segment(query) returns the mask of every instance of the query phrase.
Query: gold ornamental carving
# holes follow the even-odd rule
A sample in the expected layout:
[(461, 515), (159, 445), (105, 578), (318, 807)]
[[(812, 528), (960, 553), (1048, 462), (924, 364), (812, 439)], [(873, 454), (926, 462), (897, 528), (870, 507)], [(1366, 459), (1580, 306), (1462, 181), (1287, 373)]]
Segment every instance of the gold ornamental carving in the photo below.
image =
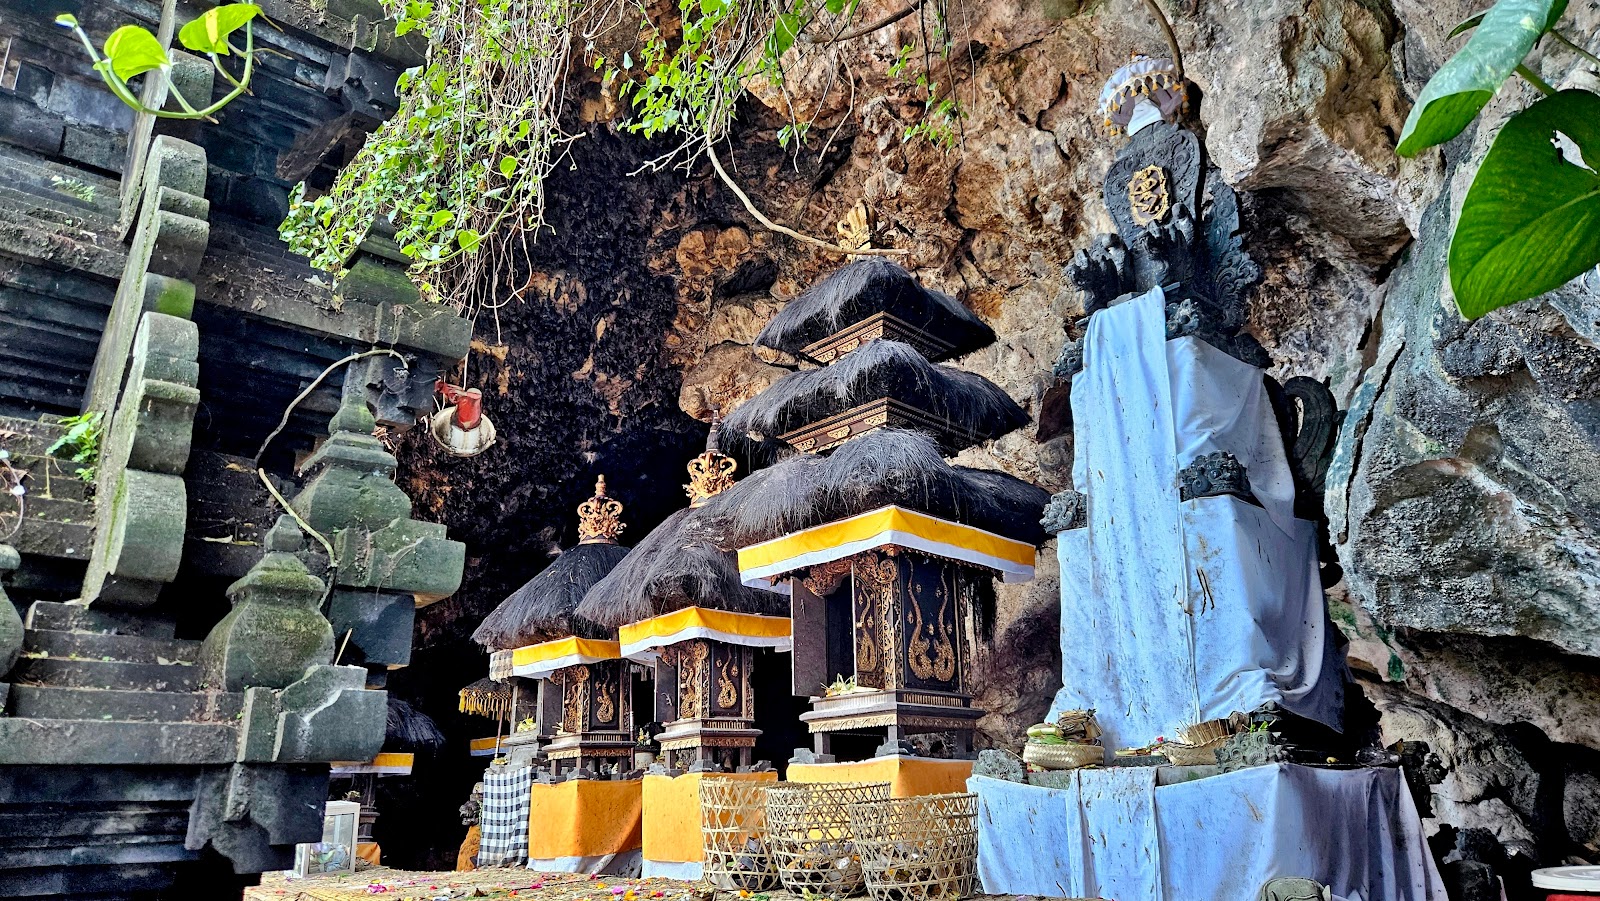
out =
[(615, 723), (617, 719), (616, 684), (609, 676), (596, 685), (595, 712), (595, 718), (598, 723)]
[(916, 595), (908, 606), (907, 625), (909, 634), (907, 662), (912, 674), (922, 680), (945, 682), (953, 681), (956, 673), (956, 656), (950, 614), (951, 596), (942, 585), (934, 590), (940, 604), (936, 616), (936, 623), (927, 623), (923, 620), (921, 597), (924, 588), (919, 581), (913, 590)]
[(739, 677), (739, 668), (737, 662), (731, 657), (724, 657), (718, 668), (718, 693), (717, 698), (718, 708), (724, 710), (733, 708), (738, 701), (738, 690), (734, 679)]
[(1128, 185), (1128, 195), (1131, 215), (1136, 224), (1142, 226), (1163, 221), (1171, 209), (1171, 200), (1166, 172), (1161, 166), (1152, 164), (1134, 173)]
[(886, 687), (892, 683), (893, 673), (889, 666), (885, 645), (890, 641), (894, 587), (899, 575), (899, 563), (894, 558), (868, 552), (853, 558), (853, 575), (855, 582), (856, 675), (860, 684)]
[(850, 575), (853, 565), (852, 559), (847, 558), (828, 562), (811, 567), (809, 571), (801, 580), (803, 586), (806, 590), (819, 597), (825, 597), (837, 590), (846, 576)]
[(588, 683), (590, 674), (587, 666), (578, 665), (565, 668), (556, 672), (554, 679), (563, 685), (563, 719), (562, 728), (568, 733), (578, 733), (584, 731), (585, 723), (585, 713), (588, 702)]
[(679, 659), (679, 680), (680, 692), (678, 716), (682, 719), (700, 717), (706, 714), (702, 712), (703, 700), (701, 686), (707, 683), (707, 662), (711, 651), (706, 641), (696, 640), (684, 647)]
[(606, 481), (603, 474), (597, 478), (594, 496), (580, 504), (578, 508), (579, 522), (579, 541), (584, 544), (595, 543), (615, 543), (616, 538), (626, 528), (620, 517), (624, 508), (620, 502), (608, 496), (606, 492)]

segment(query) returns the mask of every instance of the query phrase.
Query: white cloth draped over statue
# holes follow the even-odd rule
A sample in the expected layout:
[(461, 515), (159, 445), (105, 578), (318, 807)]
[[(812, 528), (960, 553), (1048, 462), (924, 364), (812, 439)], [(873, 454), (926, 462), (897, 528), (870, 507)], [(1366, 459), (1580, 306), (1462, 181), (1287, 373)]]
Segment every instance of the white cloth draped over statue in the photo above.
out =
[[(1335, 649), (1316, 566), (1313, 524), (1293, 518), (1294, 486), (1280, 433), (1260, 371), (1191, 336), (1167, 341), (1164, 294), (1157, 290), (1093, 315), (1084, 344), (1084, 370), (1074, 378), (1071, 393), (1075, 438), (1074, 484), (1088, 499), (1087, 527), (1060, 533), (1062, 686), (1050, 713), (1094, 707), (1109, 748), (1144, 745), (1161, 736), (1171, 739), (1184, 726), (1255, 709), (1268, 702), (1337, 729), (1341, 724), (1345, 670)], [(1259, 506), (1228, 496), (1179, 501), (1179, 470), (1206, 453), (1229, 451), (1244, 465)]]

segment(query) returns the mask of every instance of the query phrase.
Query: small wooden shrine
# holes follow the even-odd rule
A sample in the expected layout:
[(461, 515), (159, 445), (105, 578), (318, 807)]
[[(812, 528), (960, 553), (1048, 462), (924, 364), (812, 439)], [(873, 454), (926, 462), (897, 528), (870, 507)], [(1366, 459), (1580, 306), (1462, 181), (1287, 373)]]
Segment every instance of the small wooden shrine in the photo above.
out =
[(514, 731), (502, 743), (518, 762), (541, 756), (549, 762), (551, 774), (596, 775), (612, 763), (627, 771), (634, 748), (629, 665), (622, 659), (615, 632), (575, 614), (583, 595), (629, 554), (615, 542), (625, 526), (621, 519), (623, 504), (607, 495), (604, 476), (598, 478), (594, 495), (579, 505), (579, 544), (559, 555), (553, 563), (506, 599), (475, 631), (474, 639), (497, 654), (490, 673), (512, 681), (511, 717)]
[(745, 481), (737, 502), (724, 504), (740, 544), (740, 573), (746, 584), (790, 593), (796, 650), (793, 659), (793, 691), (812, 698), (812, 711), (803, 716), (819, 753), (829, 754), (839, 733), (885, 735), (880, 753), (898, 753), (913, 735), (930, 736), (922, 745), (955, 757), (971, 756), (973, 725), (985, 712), (972, 706), (972, 674), (985, 611), (992, 608), (992, 579), (1031, 579), (1043, 492), (1008, 476), (951, 467), (942, 456), (1013, 430), (1028, 421), (1022, 410), (994, 383), (935, 360), (991, 343), (994, 333), (953, 298), (921, 287), (903, 268), (879, 258), (853, 262), (792, 302), (761, 332), (758, 343), (828, 365), (791, 373), (729, 416), (727, 428), (757, 456), (777, 456), (783, 443), (800, 452)]
[(719, 450), (719, 417), (714, 413), (706, 450), (688, 463), (690, 507), (676, 513), (644, 539), (621, 565), (589, 592), (578, 614), (618, 625), (623, 656), (654, 667), (656, 690), (655, 718), (666, 727), (657, 737), (667, 771), (720, 772), (750, 767), (759, 731), (752, 677), (759, 649), (789, 650), (790, 629), (782, 596), (741, 586), (734, 556), (716, 544), (714, 524), (702, 514), (707, 503), (735, 484), (736, 461)]

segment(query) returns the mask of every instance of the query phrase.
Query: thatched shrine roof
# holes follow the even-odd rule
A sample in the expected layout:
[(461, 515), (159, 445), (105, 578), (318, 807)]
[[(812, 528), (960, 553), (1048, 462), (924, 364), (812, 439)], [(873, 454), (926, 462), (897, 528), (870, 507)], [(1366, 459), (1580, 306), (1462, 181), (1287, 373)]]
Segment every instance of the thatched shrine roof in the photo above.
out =
[(742, 547), (895, 504), (1036, 545), (1048, 538), (1038, 522), (1050, 493), (1003, 472), (951, 465), (942, 456), (937, 443), (921, 432), (884, 428), (846, 442), (830, 455), (798, 454), (755, 473), (709, 501), (704, 509), (724, 547)]
[(982, 376), (931, 362), (913, 347), (896, 341), (875, 339), (829, 366), (790, 373), (728, 415), (722, 426), (725, 443), (770, 443), (772, 439), (887, 397), (913, 407), (931, 421), (947, 454), (1025, 426), (1029, 417), (1003, 390)]
[(473, 632), (473, 640), (491, 651), (510, 649), (564, 637), (601, 638), (612, 637), (609, 630), (575, 613), (586, 593), (628, 556), (629, 549), (608, 542), (579, 544), (563, 552), (546, 568), (505, 599)]
[(788, 599), (772, 592), (746, 587), (740, 580), (735, 548), (723, 540), (719, 520), (709, 512), (716, 501), (738, 491), (740, 482), (701, 506), (678, 510), (636, 545), (627, 558), (591, 589), (576, 612), (579, 617), (613, 628), (691, 606), (735, 612), (782, 616), (788, 616)]
[(974, 314), (949, 295), (922, 287), (901, 265), (876, 257), (851, 262), (788, 303), (757, 336), (757, 344), (802, 356), (805, 348), (881, 312), (933, 337), (948, 348), (939, 358), (958, 356), (993, 343), (996, 334)]
[(384, 748), (390, 751), (421, 753), (435, 753), (446, 744), (446, 737), (431, 718), (417, 710), (408, 703), (390, 694), (388, 698), (386, 729)]

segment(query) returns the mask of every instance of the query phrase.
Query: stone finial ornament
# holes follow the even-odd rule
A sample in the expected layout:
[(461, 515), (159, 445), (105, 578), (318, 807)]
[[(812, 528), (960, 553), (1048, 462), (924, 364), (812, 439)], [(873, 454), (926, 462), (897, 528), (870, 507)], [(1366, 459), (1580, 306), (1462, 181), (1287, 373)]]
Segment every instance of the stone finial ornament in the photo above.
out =
[(732, 486), (735, 481), (733, 474), (737, 468), (737, 461), (720, 452), (720, 429), (722, 420), (720, 408), (714, 405), (711, 409), (711, 424), (705, 451), (690, 461), (687, 467), (690, 479), (684, 487), (692, 508), (701, 506), (711, 498)]
[(1145, 126), (1159, 119), (1174, 124), (1187, 108), (1187, 92), (1177, 67), (1171, 59), (1135, 54), (1130, 62), (1116, 70), (1104, 87), (1099, 98), (1098, 110), (1105, 130), (1112, 136), (1135, 133)]
[(1087, 496), (1075, 490), (1067, 490), (1054, 495), (1046, 507), (1040, 522), (1047, 532), (1054, 534), (1087, 526)]
[(1329, 901), (1332, 897), (1331, 888), (1311, 879), (1296, 877), (1285, 877), (1273, 879), (1264, 884), (1258, 897), (1258, 901)]
[(600, 475), (597, 479), (594, 496), (580, 504), (577, 509), (579, 517), (579, 540), (580, 544), (615, 543), (617, 536), (626, 528), (620, 517), (625, 506), (607, 495), (605, 475)]

